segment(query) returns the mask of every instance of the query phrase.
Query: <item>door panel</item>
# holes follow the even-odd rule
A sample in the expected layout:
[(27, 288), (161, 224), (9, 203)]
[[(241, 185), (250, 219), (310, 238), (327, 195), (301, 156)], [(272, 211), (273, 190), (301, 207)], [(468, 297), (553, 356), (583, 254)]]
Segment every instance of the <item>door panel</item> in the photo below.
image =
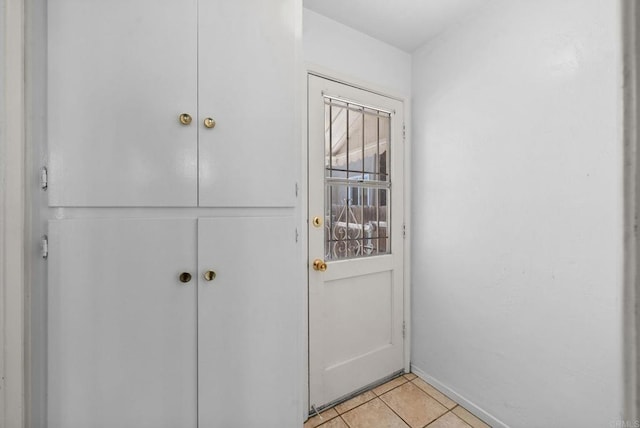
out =
[[(200, 184), (199, 201), (201, 206), (270, 207), (295, 206), (296, 141), (300, 138), (296, 133), (297, 109), (295, 94), (297, 77), (296, 60), (296, 2), (292, 0), (263, 1), (259, 0), (200, 2), (199, 9), (199, 115)], [(209, 116), (216, 121), (215, 127), (210, 129), (203, 126), (203, 122)]]
[[(346, 361), (363, 356), (370, 352), (387, 346), (393, 342), (392, 334), (393, 330), (392, 316), (393, 312), (391, 305), (393, 285), (390, 271), (343, 278), (331, 281), (324, 281), (324, 296), (326, 307), (331, 308), (331, 312), (324, 312), (323, 321), (328, 332), (344, 331), (337, 335), (330, 334), (325, 337), (326, 350), (325, 363), (329, 369)], [(367, 302), (368, 304), (355, 305), (351, 302)], [(361, 334), (365, 330), (369, 334)], [(349, 326), (347, 330), (343, 328)]]
[(196, 280), (183, 284), (177, 279), (182, 271), (196, 275), (195, 220), (122, 219), (76, 219), (49, 221), (48, 346), (48, 428), (196, 427)]
[[(48, 94), (49, 202), (50, 206), (195, 206), (197, 202), (197, 32), (197, 2), (169, 0), (104, 1), (100, 0), (50, 0), (48, 4)], [(189, 113), (195, 122), (187, 126), (181, 124), (178, 119), (181, 113)]]
[[(199, 428), (236, 427), (292, 427), (301, 425), (299, 406), (301, 393), (295, 372), (299, 366), (300, 309), (297, 304), (301, 285), (295, 282), (294, 268), (296, 257), (294, 217), (199, 218), (198, 225), (199, 242), (198, 247), (199, 285), (198, 311), (199, 365)], [(206, 281), (203, 275), (208, 269), (216, 272), (215, 280)]]
[(310, 405), (320, 408), (404, 369), (403, 306), (403, 214), (404, 196), (403, 167), (403, 105), (399, 101), (314, 76), (309, 76), (309, 202), (309, 267), (318, 258), (326, 262), (326, 271), (309, 269), (309, 335)]

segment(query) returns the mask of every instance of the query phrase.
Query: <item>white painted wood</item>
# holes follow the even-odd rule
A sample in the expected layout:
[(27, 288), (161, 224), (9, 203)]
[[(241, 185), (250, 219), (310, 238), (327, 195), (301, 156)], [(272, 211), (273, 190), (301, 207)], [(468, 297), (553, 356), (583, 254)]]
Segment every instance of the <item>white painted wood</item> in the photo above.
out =
[(0, 79), (0, 312), (0, 426), (8, 428), (23, 428), (25, 421), (26, 392), (25, 387), (25, 313), (26, 287), (28, 275), (25, 268), (28, 258), (24, 249), (26, 244), (25, 221), (27, 192), (26, 188), (24, 82), (24, 3), (19, 0), (1, 0), (0, 5)]
[(639, 237), (636, 233), (639, 215), (640, 191), (638, 165), (640, 153), (638, 149), (638, 118), (640, 94), (640, 83), (638, 46), (640, 46), (639, 34), (640, 16), (640, 9), (634, 0), (624, 0), (620, 11), (623, 28), (623, 54), (624, 78), (623, 91), (624, 113), (624, 156), (625, 226), (624, 230), (625, 236), (624, 303), (624, 378), (624, 417), (628, 422), (640, 419), (640, 386), (638, 372), (640, 361), (640, 343), (638, 335), (640, 331), (640, 281), (639, 270), (640, 266)]
[(5, 0), (0, 3), (0, 44), (0, 71), (0, 153), (0, 355), (0, 426), (8, 428), (23, 428), (25, 421), (25, 408), (27, 401), (25, 359), (26, 323), (25, 318), (26, 285), (28, 281), (26, 243), (25, 219), (26, 211), (25, 133), (24, 84), (24, 2), (17, 0)]
[[(50, 0), (48, 4), (48, 131), (50, 184), (50, 206), (193, 206), (197, 203), (197, 1), (153, 0), (126, 1), (74, 0)], [(182, 112), (194, 117), (190, 126), (181, 125), (178, 118)]]
[[(295, 206), (296, 141), (299, 137), (295, 97), (297, 73), (296, 64), (299, 10), (297, 0), (246, 0), (217, 2), (205, 1), (199, 4), (199, 126), (200, 179), (199, 200), (201, 206)], [(216, 128), (208, 129), (202, 125), (207, 116), (216, 120)]]
[[(294, 427), (302, 425), (300, 379), (296, 374), (302, 345), (298, 331), (300, 323), (298, 301), (293, 297), (300, 295), (295, 266), (295, 220), (293, 216), (279, 217), (202, 218), (198, 220), (198, 266), (199, 408), (199, 428), (236, 427)], [(204, 281), (202, 274), (208, 270), (216, 271), (214, 281)]]
[[(392, 253), (384, 256), (329, 262), (327, 272), (309, 271), (309, 339), (310, 405), (322, 406), (404, 368), (404, 341), (402, 337), (403, 309), (403, 257), (404, 245), (402, 237), (403, 207), (403, 141), (402, 137), (403, 107), (402, 102), (336, 82), (309, 75), (309, 115), (308, 120), (309, 152), (309, 217), (325, 213), (323, 198), (310, 195), (324, 195), (324, 139), (325, 119), (323, 94), (352, 100), (367, 105), (372, 105), (394, 111), (391, 124), (391, 237)], [(324, 253), (324, 228), (309, 226), (309, 266), (317, 258), (322, 258)]]
[[(196, 427), (196, 378), (197, 374), (196, 347), (196, 224), (194, 219), (78, 219), (51, 221), (49, 230), (48, 345), (48, 428), (123, 427)], [(177, 279), (181, 271), (193, 274), (191, 282), (184, 284)]]

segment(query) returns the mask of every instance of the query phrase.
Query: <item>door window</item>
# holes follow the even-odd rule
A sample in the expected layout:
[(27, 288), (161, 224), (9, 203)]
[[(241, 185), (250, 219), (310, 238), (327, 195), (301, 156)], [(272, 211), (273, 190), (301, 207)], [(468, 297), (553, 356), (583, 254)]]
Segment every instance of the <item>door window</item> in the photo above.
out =
[(360, 105), (356, 103), (325, 96), (324, 100), (325, 112), (325, 260), (338, 260), (370, 256), (390, 253), (390, 204), (391, 192), (389, 148), (390, 142), (390, 126), (391, 112)]

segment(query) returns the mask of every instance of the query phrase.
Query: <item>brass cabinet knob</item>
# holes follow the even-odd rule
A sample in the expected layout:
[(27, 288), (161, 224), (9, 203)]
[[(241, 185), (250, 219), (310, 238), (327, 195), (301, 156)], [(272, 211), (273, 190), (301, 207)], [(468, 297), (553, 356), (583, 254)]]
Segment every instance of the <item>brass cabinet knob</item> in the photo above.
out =
[(323, 260), (319, 259), (315, 259), (313, 263), (313, 269), (317, 271), (323, 272), (327, 270), (327, 265)]
[(179, 117), (179, 121), (184, 125), (189, 125), (192, 121), (192, 116), (186, 113), (182, 113)]
[(207, 271), (203, 273), (203, 278), (207, 281), (211, 281), (215, 279), (216, 275), (216, 274), (214, 271), (210, 270)]
[(204, 126), (207, 128), (214, 128), (216, 125), (215, 119), (208, 117), (204, 119)]
[(180, 282), (184, 283), (188, 283), (192, 278), (192, 276), (191, 274), (187, 272), (184, 272), (180, 274), (179, 277)]
[(322, 224), (322, 219), (320, 217), (316, 216), (315, 215), (312, 222), (314, 227), (320, 227)]

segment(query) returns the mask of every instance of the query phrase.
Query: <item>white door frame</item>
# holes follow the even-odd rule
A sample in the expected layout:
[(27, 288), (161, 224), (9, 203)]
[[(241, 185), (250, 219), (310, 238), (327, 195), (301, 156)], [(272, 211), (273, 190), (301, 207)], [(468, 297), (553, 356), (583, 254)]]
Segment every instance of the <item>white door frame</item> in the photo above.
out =
[(0, 371), (2, 375), (0, 394), (0, 425), (9, 428), (25, 426), (26, 392), (26, 320), (28, 297), (26, 290), (28, 282), (28, 262), (26, 216), (27, 187), (25, 123), (25, 17), (24, 0), (0, 0), (0, 21), (3, 25), (2, 42), (0, 46), (0, 65), (4, 78), (0, 83), (0, 93), (2, 100), (0, 108), (0, 192), (0, 306), (2, 313), (0, 320)]
[[(302, 243), (305, 253), (304, 261), (309, 260), (308, 235), (308, 144), (308, 87), (307, 78), (309, 74), (401, 101), (404, 106), (404, 113), (406, 129), (403, 166), (405, 191), (403, 208), (406, 237), (404, 241), (404, 265), (403, 269), (404, 283), (404, 316), (405, 328), (404, 351), (404, 371), (410, 372), (411, 331), (410, 295), (411, 285), (411, 273), (410, 269), (411, 251), (411, 146), (411, 108), (409, 96), (393, 92), (351, 76), (347, 76), (313, 63), (306, 63), (304, 79), (305, 84), (304, 111), (302, 128), (304, 137), (301, 142), (302, 168), (301, 205), (303, 223), (301, 227), (302, 232)], [(303, 391), (307, 392), (304, 398), (304, 405), (305, 419), (308, 414), (309, 404), (309, 325), (309, 313), (308, 309), (309, 297), (309, 281), (308, 270), (309, 266), (305, 266), (307, 291), (304, 304), (305, 312), (304, 317), (306, 336), (306, 342), (304, 366), (306, 375)]]

